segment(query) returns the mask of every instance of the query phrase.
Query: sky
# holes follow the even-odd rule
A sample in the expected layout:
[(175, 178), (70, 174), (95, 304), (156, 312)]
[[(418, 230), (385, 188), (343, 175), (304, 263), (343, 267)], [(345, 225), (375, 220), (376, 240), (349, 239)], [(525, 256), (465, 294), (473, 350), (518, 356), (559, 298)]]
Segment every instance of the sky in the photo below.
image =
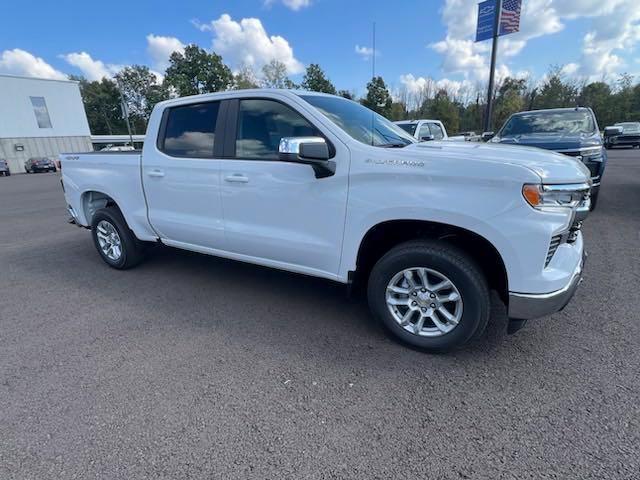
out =
[[(367, 82), (371, 78), (373, 57), (372, 26), (376, 25), (375, 74), (382, 75), (393, 91), (403, 88), (414, 92), (430, 78), (455, 90), (480, 85), (487, 80), (491, 41), (474, 43), (478, 0), (112, 0), (108, 2), (59, 0), (4, 0), (0, 22), (0, 73), (64, 79), (69, 74), (82, 75), (91, 80), (112, 76), (125, 65), (144, 64), (160, 75), (164, 73), (170, 53), (192, 43), (220, 54), (233, 71), (247, 64), (257, 71), (272, 59), (284, 62), (293, 81), (301, 81), (305, 66), (319, 63), (337, 88), (363, 93)], [(640, 80), (640, 0), (522, 0), (523, 9), (520, 32), (501, 38), (497, 58), (497, 76), (511, 75), (541, 80), (551, 65), (561, 66), (566, 77), (614, 82), (619, 73), (628, 72)]]

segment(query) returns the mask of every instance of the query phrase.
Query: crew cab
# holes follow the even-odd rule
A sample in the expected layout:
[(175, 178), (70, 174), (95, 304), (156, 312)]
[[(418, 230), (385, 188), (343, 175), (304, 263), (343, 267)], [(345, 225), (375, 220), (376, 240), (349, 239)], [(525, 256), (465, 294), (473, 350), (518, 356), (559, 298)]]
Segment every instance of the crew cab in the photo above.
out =
[(446, 140), (449, 138), (444, 124), (440, 120), (424, 119), (419, 120), (404, 120), (395, 122), (397, 125), (415, 138), (422, 141), (439, 140)]
[(527, 320), (554, 313), (567, 305), (582, 277), (584, 253), (581, 225), (589, 206), (589, 172), (583, 164), (565, 156), (543, 150), (470, 142), (420, 142), (387, 119), (350, 100), (320, 93), (265, 89), (224, 92), (169, 100), (154, 106), (142, 152), (103, 152), (61, 155), (63, 189), (72, 222), (90, 229), (95, 247), (106, 264), (117, 269), (131, 268), (143, 259), (146, 245), (159, 242), (172, 247), (244, 261), (363, 287), (372, 313), (400, 340), (428, 351), (445, 351), (462, 345), (483, 332), (490, 315), (490, 290), (496, 290), (507, 307), (512, 332)]
[(589, 170), (592, 183), (591, 202), (591, 208), (595, 209), (598, 199), (600, 186), (607, 162), (607, 155), (594, 113), (590, 108), (582, 107), (526, 111), (517, 113), (510, 116), (498, 132), (490, 138), (490, 142), (541, 148), (555, 151), (574, 158), (583, 163)]

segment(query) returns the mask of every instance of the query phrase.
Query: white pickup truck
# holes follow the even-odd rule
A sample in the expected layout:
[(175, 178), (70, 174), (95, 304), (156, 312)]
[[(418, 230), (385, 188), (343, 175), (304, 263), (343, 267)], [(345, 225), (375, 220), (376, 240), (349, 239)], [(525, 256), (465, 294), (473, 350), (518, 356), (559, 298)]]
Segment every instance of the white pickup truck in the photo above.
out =
[(512, 331), (527, 320), (557, 312), (568, 303), (581, 279), (584, 254), (581, 224), (589, 209), (589, 172), (582, 163), (563, 155), (539, 149), (464, 142), (419, 142), (396, 125), (355, 102), (325, 94), (277, 90), (245, 90), (182, 98), (159, 103), (152, 112), (142, 153), (118, 152), (61, 155), (63, 189), (72, 221), (91, 230), (96, 249), (106, 264), (118, 269), (130, 268), (142, 260), (146, 243), (152, 242), (366, 287), (371, 312), (400, 340), (429, 351), (444, 351), (462, 345), (483, 332), (490, 314), (490, 289), (496, 290), (507, 307)]

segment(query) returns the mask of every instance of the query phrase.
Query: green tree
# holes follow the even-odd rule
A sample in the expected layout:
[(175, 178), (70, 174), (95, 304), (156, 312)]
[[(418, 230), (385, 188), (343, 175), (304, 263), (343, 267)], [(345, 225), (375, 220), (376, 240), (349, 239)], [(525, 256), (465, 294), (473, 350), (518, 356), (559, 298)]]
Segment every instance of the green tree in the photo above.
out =
[(406, 105), (400, 102), (393, 102), (391, 106), (391, 110), (390, 119), (393, 121), (403, 120), (407, 118), (407, 114)]
[(380, 76), (375, 76), (367, 85), (367, 95), (361, 102), (364, 106), (388, 118), (391, 116), (392, 102), (391, 96), (382, 77)]
[(100, 135), (123, 134), (127, 133), (126, 125), (122, 116), (120, 95), (116, 83), (104, 77), (101, 81), (96, 81), (90, 82), (81, 77), (71, 77), (72, 80), (79, 81), (79, 86), (91, 133), (95, 135)]
[(575, 106), (577, 98), (577, 90), (576, 86), (564, 80), (560, 66), (553, 66), (547, 74), (547, 78), (542, 85), (538, 93), (533, 102), (536, 109), (570, 107)]
[(426, 102), (425, 109), (428, 113), (424, 116), (442, 121), (447, 131), (454, 132), (460, 131), (460, 117), (458, 105), (450, 99), (447, 90), (441, 89), (436, 94), (434, 98)]
[(173, 87), (179, 96), (193, 95), (228, 90), (233, 84), (233, 75), (231, 71), (223, 62), (221, 57), (214, 52), (210, 53), (194, 44), (186, 46), (184, 53), (173, 52), (170, 57), (170, 65), (166, 72), (165, 81), (169, 87)]
[(263, 77), (263, 88), (294, 89), (298, 86), (287, 77), (287, 68), (285, 64), (276, 60), (271, 60), (269, 63), (264, 65), (262, 69)]
[(127, 66), (116, 75), (116, 81), (121, 91), (128, 109), (132, 130), (136, 133), (143, 133), (146, 129), (147, 123), (154, 105), (160, 101), (169, 98), (169, 93), (167, 88), (158, 84), (158, 80), (155, 74), (151, 72), (148, 67), (140, 65), (135, 65), (131, 66)]
[(615, 114), (612, 109), (611, 100), (612, 91), (610, 86), (604, 82), (594, 82), (584, 86), (581, 91), (578, 103), (582, 106), (586, 106), (592, 108), (596, 116), (600, 129), (615, 122)]
[(243, 65), (239, 70), (234, 76), (234, 83), (233, 88), (238, 90), (243, 89), (250, 89), (259, 88), (259, 83), (254, 71), (249, 65)]
[(355, 100), (356, 96), (354, 93), (347, 90), (339, 90), (337, 93), (337, 95), (350, 100)]
[(526, 80), (507, 77), (503, 82), (498, 91), (495, 102), (494, 126), (497, 130), (506, 121), (511, 114), (524, 110), (525, 106), (525, 101), (523, 95), (526, 88)]
[(326, 93), (331, 94), (336, 94), (336, 89), (329, 79), (326, 77), (324, 72), (318, 64), (310, 64), (307, 68), (301, 84), (301, 88), (306, 90)]

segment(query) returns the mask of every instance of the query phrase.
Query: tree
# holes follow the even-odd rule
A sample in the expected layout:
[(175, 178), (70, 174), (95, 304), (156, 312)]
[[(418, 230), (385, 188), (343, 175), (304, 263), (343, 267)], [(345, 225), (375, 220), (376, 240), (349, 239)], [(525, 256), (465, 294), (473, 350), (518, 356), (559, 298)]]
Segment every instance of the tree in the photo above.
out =
[(495, 109), (494, 126), (499, 127), (514, 113), (524, 110), (525, 104), (523, 94), (526, 88), (526, 80), (507, 77), (502, 83), (498, 90), (495, 102)]
[(339, 90), (337, 93), (337, 95), (350, 100), (355, 100), (356, 96), (355, 93), (351, 92), (347, 90)]
[(454, 132), (458, 132), (460, 127), (460, 118), (458, 105), (451, 100), (448, 93), (445, 89), (440, 89), (436, 94), (433, 100), (429, 101), (427, 117), (442, 121), (447, 131)]
[(263, 66), (262, 70), (263, 76), (263, 87), (265, 88), (294, 89), (298, 86), (287, 77), (287, 68), (285, 64), (274, 59), (267, 64)]
[(301, 88), (306, 90), (327, 93), (336, 95), (336, 89), (329, 79), (327, 79), (324, 72), (318, 64), (310, 64), (307, 68), (301, 84)]
[(127, 133), (126, 125), (122, 116), (120, 94), (114, 81), (104, 78), (100, 81), (96, 81), (90, 82), (81, 77), (71, 77), (72, 80), (79, 81), (80, 90), (91, 133), (95, 135), (119, 134), (123, 134)]
[(233, 88), (238, 90), (243, 89), (250, 89), (259, 88), (259, 83), (255, 73), (252, 68), (248, 65), (243, 65), (239, 70), (234, 76), (234, 83)]
[(611, 100), (611, 89), (609, 85), (603, 82), (593, 82), (583, 87), (580, 94), (578, 103), (583, 106), (588, 106), (592, 108), (595, 114), (600, 127), (602, 128), (615, 122), (615, 114), (612, 109)]
[(366, 107), (388, 118), (391, 116), (392, 102), (390, 94), (382, 77), (380, 76), (375, 76), (367, 85), (367, 94), (361, 103)]
[(575, 106), (577, 98), (577, 87), (570, 83), (564, 81), (561, 67), (557, 66), (552, 66), (533, 103), (536, 109), (570, 107)]
[(132, 66), (127, 66), (116, 75), (116, 82), (121, 91), (128, 109), (132, 130), (137, 133), (146, 131), (147, 123), (154, 105), (160, 101), (169, 98), (169, 93), (167, 88), (158, 84), (158, 80), (155, 74), (151, 72), (148, 67), (140, 65), (134, 65)]
[(179, 96), (193, 95), (228, 90), (233, 84), (233, 75), (231, 71), (223, 62), (221, 57), (214, 52), (210, 53), (193, 44), (185, 47), (184, 53), (173, 52), (170, 57), (170, 65), (166, 72), (165, 81), (169, 87), (173, 87)]

